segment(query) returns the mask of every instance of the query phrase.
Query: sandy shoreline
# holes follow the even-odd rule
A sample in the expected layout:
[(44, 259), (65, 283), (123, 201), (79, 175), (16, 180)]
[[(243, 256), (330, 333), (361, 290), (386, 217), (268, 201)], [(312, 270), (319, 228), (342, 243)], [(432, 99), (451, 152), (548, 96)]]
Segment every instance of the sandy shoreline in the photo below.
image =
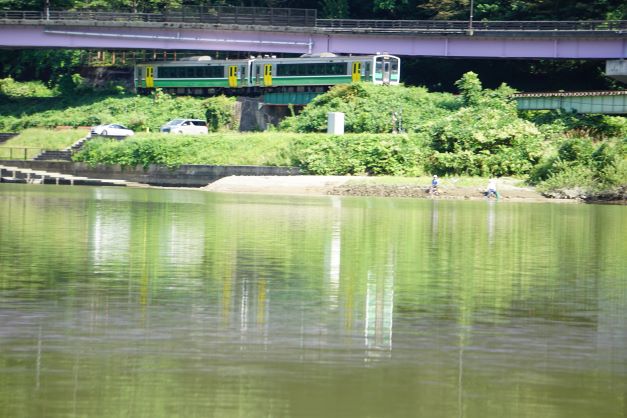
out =
[[(327, 195), (354, 196), (407, 197), (416, 198), (432, 198), (427, 192), (428, 184), (380, 184), (368, 177), (348, 176), (229, 176), (201, 188), (206, 191), (228, 193), (248, 193), (257, 194), (322, 196)], [(576, 202), (576, 200), (569, 200), (549, 198), (542, 195), (532, 188), (518, 185), (519, 182), (511, 179), (498, 179), (497, 184), (501, 201), (569, 202)], [(450, 184), (441, 186), (441, 194), (435, 198), (442, 199), (469, 200), (485, 199), (481, 187), (463, 187)]]

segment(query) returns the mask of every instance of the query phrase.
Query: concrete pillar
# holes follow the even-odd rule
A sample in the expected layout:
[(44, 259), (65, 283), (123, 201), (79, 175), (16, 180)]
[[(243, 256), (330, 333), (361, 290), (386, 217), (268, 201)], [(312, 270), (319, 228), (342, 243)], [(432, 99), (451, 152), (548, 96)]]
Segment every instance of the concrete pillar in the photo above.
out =
[(328, 112), (328, 126), (327, 133), (333, 135), (344, 135), (344, 113), (340, 112)]
[(624, 83), (627, 83), (627, 60), (620, 59), (622, 60), (610, 60), (606, 61), (606, 75), (610, 77), (614, 78)]

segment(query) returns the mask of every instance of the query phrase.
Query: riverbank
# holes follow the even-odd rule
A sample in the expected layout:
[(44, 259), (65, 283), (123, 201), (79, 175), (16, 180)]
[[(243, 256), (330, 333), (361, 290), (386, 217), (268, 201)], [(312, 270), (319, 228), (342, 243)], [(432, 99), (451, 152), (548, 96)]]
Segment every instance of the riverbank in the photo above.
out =
[[(228, 193), (242, 193), (288, 195), (324, 195), (431, 198), (428, 192), (428, 179), (399, 179), (395, 182), (387, 178), (383, 180), (374, 177), (356, 176), (228, 176), (201, 188), (206, 191)], [(501, 201), (567, 202), (578, 202), (573, 199), (556, 199), (543, 196), (532, 187), (524, 185), (520, 180), (509, 178), (499, 178), (497, 184)], [(436, 199), (467, 200), (475, 200), (484, 199), (482, 183), (488, 184), (486, 180), (478, 179), (472, 181), (456, 179), (447, 179), (440, 188), (440, 194)]]

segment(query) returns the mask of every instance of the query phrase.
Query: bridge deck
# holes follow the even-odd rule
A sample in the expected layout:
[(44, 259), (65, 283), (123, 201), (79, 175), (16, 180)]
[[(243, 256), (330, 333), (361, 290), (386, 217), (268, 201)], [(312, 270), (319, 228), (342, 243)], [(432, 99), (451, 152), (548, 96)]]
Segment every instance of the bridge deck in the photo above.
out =
[(9, 24), (19, 22), (25, 24), (65, 26), (94, 24), (98, 26), (175, 27), (188, 28), (213, 28), (217, 26), (232, 27), (254, 27), (258, 30), (276, 31), (286, 27), (291, 31), (302, 30), (313, 33), (351, 33), (404, 34), (408, 33), (442, 35), (450, 34), (515, 36), (625, 36), (627, 32), (627, 21), (586, 20), (582, 21), (491, 21), (439, 20), (383, 20), (361, 19), (316, 19), (316, 10), (304, 9), (283, 9), (247, 7), (232, 7), (224, 8), (216, 7), (216, 13), (206, 13), (187, 11), (172, 11), (161, 13), (136, 13), (84, 11), (51, 11), (47, 13), (35, 11), (0, 11), (0, 24)]
[(238, 51), (261, 53), (292, 53), (297, 54), (331, 52), (342, 54), (371, 54), (378, 51), (405, 56), (582, 59), (627, 59), (627, 21), (539, 21), (501, 22), (376, 20), (318, 19), (304, 9), (298, 9), (303, 13), (241, 13), (237, 14), (177, 13), (151, 14), (95, 12), (22, 12), (0, 11), (0, 47), (17, 48), (89, 48)]

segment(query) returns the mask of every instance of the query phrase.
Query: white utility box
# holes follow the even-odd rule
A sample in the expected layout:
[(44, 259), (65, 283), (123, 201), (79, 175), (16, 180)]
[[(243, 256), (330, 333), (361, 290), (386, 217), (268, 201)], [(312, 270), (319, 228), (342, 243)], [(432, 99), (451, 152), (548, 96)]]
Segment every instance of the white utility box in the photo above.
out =
[(328, 112), (328, 126), (327, 133), (333, 135), (344, 135), (344, 113), (340, 112)]

